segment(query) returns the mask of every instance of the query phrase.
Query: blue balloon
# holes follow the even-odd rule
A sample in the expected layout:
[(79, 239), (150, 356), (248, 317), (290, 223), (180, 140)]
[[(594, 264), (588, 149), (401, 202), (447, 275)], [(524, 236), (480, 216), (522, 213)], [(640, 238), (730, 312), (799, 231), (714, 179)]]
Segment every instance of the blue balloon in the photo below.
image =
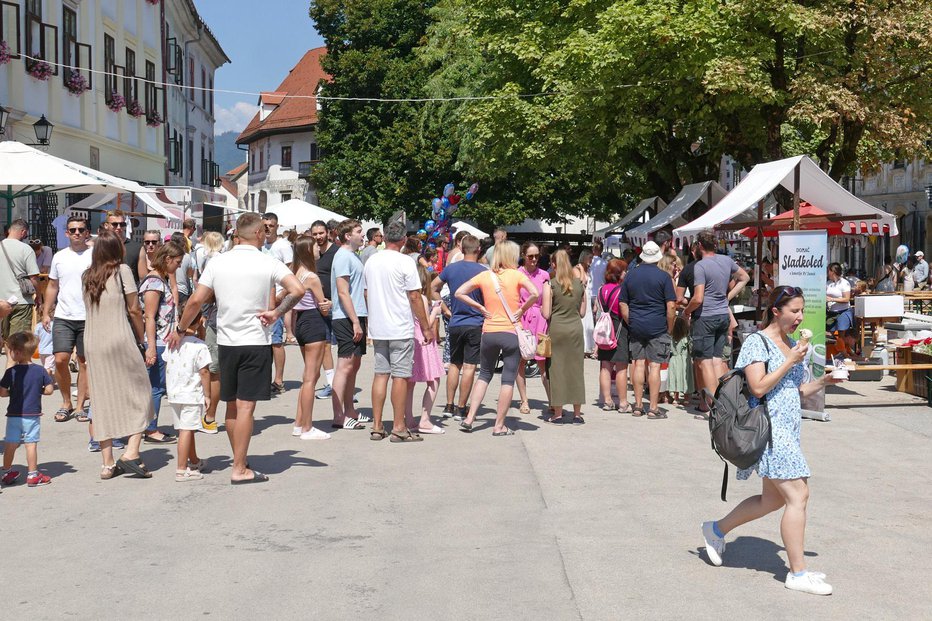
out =
[(434, 198), (432, 201), (432, 206), (435, 210), (436, 209), (443, 205), (442, 204), (442, 199), (440, 198)]
[(429, 233), (433, 231), (435, 227), (435, 223), (436, 224), (434, 220), (427, 220), (424, 224), (424, 229)]
[(450, 196), (454, 193), (455, 189), (455, 187), (453, 183), (448, 183), (444, 188), (443, 192), (443, 196), (446, 198)]
[(446, 197), (445, 196), (442, 200), (442, 204), (443, 208), (448, 209), (449, 209), (450, 205), (450, 200)]
[(465, 195), (465, 200), (471, 200), (472, 196), (473, 196), (472, 192), (467, 191), (467, 192)]
[(435, 220), (438, 222), (444, 222), (447, 218), (447, 213), (446, 209), (442, 208), (440, 208), (438, 212), (435, 216)]

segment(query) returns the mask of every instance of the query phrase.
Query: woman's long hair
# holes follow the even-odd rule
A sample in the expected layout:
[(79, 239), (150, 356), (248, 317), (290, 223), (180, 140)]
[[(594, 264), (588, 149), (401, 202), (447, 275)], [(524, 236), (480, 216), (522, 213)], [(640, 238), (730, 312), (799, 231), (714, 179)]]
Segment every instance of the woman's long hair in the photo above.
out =
[(292, 265), (292, 272), (296, 274), (300, 267), (304, 267), (307, 271), (316, 273), (316, 261), (314, 253), (316, 244), (314, 240), (310, 235), (299, 235), (294, 243), (294, 253)]
[(560, 250), (555, 253), (553, 258), (556, 266), (555, 280), (559, 283), (563, 291), (564, 295), (571, 295), (573, 288), (573, 282), (574, 276), (568, 253), (564, 250)]
[(157, 249), (152, 261), (152, 268), (163, 278), (168, 278), (170, 270), (168, 270), (168, 261), (173, 258), (182, 257), (186, 254), (182, 243), (171, 241), (164, 244)]
[(104, 230), (98, 236), (93, 246), (92, 255), (92, 263), (82, 276), (83, 287), (89, 298), (92, 305), (97, 306), (110, 278), (119, 270), (124, 258), (124, 242), (119, 236), (110, 230)]

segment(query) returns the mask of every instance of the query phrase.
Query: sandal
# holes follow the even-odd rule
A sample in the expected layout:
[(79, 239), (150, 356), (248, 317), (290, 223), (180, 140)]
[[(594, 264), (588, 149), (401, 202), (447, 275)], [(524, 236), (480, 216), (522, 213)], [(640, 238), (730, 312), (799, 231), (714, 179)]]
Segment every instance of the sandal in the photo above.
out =
[(90, 418), (90, 406), (85, 405), (80, 412), (75, 414), (75, 421), (83, 423), (89, 422)]
[(414, 434), (407, 430), (404, 433), (400, 434), (393, 431), (390, 438), (390, 442), (395, 443), (399, 443), (416, 442), (423, 441), (423, 439), (420, 435)]
[(141, 478), (151, 478), (152, 474), (148, 470), (140, 458), (129, 460), (121, 457), (116, 463), (119, 466), (126, 472), (130, 472)]
[(666, 413), (658, 409), (653, 410), (649, 410), (647, 414), (647, 418), (651, 420), (663, 419), (667, 419), (668, 417)]
[(365, 426), (361, 422), (356, 419), (350, 418), (346, 418), (342, 425), (334, 423), (330, 426), (334, 429), (359, 430), (364, 430)]
[(629, 403), (625, 403), (624, 407), (619, 406), (618, 410), (620, 414), (621, 413), (631, 413), (633, 412), (632, 407)]
[(370, 432), (370, 440), (375, 441), (380, 441), (386, 438), (388, 435), (384, 428), (379, 430), (373, 429)]
[(121, 475), (125, 473), (125, 470), (116, 462), (109, 466), (103, 466), (99, 477), (103, 480), (108, 480)]
[(463, 431), (467, 433), (472, 433), (473, 429), (473, 425), (464, 421), (460, 423), (460, 427), (461, 431)]
[(615, 411), (619, 408), (613, 403), (609, 404), (610, 403), (604, 403), (601, 408), (601, 410), (605, 412), (610, 412)]
[(514, 429), (506, 428), (501, 431), (497, 432), (493, 431), (492, 436), (494, 437), (511, 436), (515, 434)]
[(66, 422), (70, 420), (75, 416), (74, 412), (74, 408), (64, 408), (64, 407), (57, 410), (54, 416), (54, 420), (57, 422)]
[(559, 425), (562, 424), (563, 418), (562, 414), (560, 415), (554, 415), (550, 417), (544, 417), (544, 422), (555, 425)]
[(585, 419), (581, 416), (574, 416), (572, 422), (574, 424), (585, 424)]
[(519, 411), (520, 413), (525, 415), (530, 413), (530, 407), (528, 402), (527, 401), (523, 401), (520, 406)]
[(632, 416), (637, 417), (645, 416), (644, 415), (645, 413), (642, 407), (638, 406), (639, 407), (634, 407), (631, 411)]

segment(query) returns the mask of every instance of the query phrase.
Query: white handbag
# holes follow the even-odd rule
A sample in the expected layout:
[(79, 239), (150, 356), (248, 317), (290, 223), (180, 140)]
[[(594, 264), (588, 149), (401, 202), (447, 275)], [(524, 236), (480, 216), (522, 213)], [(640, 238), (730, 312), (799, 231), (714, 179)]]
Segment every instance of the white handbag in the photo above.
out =
[(490, 270), (490, 273), (496, 292), (503, 307), (508, 314), (510, 319), (514, 326), (518, 341), (520, 353), (523, 360), (529, 360), (535, 359), (537, 348), (537, 337), (531, 332), (525, 329), (517, 319), (515, 314), (508, 304), (502, 292), (500, 281), (495, 273)]

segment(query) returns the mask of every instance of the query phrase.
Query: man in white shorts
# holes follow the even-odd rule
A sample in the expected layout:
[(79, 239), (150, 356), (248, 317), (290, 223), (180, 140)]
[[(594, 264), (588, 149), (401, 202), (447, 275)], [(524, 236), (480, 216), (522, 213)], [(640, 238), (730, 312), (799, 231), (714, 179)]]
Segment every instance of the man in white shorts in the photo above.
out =
[(434, 341), (434, 334), (430, 328), (421, 297), (421, 285), (415, 261), (400, 252), (407, 239), (404, 222), (396, 220), (389, 223), (384, 232), (385, 249), (369, 258), (364, 267), (364, 276), (369, 316), (369, 335), (372, 339), (375, 358), (372, 392), (373, 424), (370, 437), (374, 441), (387, 437), (381, 421), (390, 375), (392, 379), (391, 399), (393, 410), (392, 442), (411, 442), (423, 440), (420, 435), (409, 431), (405, 424), (405, 407), (408, 381), (412, 374), (415, 342), (414, 335), (414, 316), (418, 319), (426, 344)]

